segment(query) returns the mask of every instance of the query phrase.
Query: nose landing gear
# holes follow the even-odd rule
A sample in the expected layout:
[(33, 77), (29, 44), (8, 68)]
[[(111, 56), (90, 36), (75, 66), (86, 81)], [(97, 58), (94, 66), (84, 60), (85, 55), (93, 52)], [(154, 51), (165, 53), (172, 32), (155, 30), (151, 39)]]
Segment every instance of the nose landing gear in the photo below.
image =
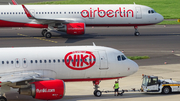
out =
[(97, 81), (93, 81), (94, 89), (95, 89), (94, 92), (94, 96), (99, 97), (103, 94), (102, 93), (99, 89), (98, 91), (99, 86), (98, 86), (100, 82), (98, 79)]
[(135, 31), (134, 35), (137, 36), (141, 35), (140, 34), (138, 30), (138, 26), (134, 26)]

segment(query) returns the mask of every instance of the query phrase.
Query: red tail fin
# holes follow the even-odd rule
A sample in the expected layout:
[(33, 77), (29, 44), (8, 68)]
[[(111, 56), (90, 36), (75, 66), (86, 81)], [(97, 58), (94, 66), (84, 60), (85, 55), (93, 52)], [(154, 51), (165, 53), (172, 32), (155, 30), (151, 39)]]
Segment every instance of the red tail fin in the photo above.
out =
[(15, 0), (11, 0), (14, 5), (18, 5), (18, 4)]

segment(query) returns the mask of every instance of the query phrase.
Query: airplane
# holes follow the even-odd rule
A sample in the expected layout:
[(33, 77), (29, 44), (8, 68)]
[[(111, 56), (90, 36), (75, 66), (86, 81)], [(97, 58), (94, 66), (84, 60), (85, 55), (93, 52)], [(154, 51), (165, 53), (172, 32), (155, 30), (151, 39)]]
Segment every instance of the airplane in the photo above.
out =
[(52, 36), (51, 32), (54, 31), (66, 32), (67, 34), (74, 35), (83, 35), (85, 32), (85, 27), (100, 26), (134, 26), (135, 31), (134, 34), (135, 36), (139, 36), (140, 34), (138, 30), (138, 26), (140, 26), (151, 25), (156, 24), (164, 20), (163, 16), (158, 13), (153, 9), (147, 6), (134, 4), (101, 4), (71, 5), (18, 5), (16, 1), (12, 0), (12, 1), (14, 5), (1, 5), (0, 8), (1, 9), (0, 14), (0, 27), (26, 27), (39, 28), (43, 28), (41, 34), (47, 38), (51, 38)]
[(4, 48), (0, 48), (0, 55), (1, 53), (0, 62), (0, 85), (1, 87), (0, 94), (1, 92), (0, 101), (7, 101), (4, 95), (11, 90), (9, 88), (18, 89), (19, 94), (31, 96), (36, 99), (47, 100), (54, 100), (63, 98), (65, 91), (65, 82), (89, 81), (93, 81), (93, 86), (95, 86), (94, 95), (98, 97), (101, 96), (101, 91), (97, 89), (101, 80), (106, 80), (122, 78), (126, 77), (133, 74), (138, 71), (138, 64), (133, 61), (129, 59), (119, 50), (108, 47), (100, 46), (96, 46), (95, 44), (92, 46), (62, 46), (40, 47), (18, 47)]

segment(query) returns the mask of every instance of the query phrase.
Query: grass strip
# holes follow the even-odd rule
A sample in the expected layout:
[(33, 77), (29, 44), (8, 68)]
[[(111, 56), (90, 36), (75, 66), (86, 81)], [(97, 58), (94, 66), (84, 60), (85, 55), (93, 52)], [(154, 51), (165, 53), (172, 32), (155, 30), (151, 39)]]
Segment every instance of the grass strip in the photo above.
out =
[(178, 22), (174, 20), (173, 21), (169, 20), (165, 20), (161, 22), (156, 25), (176, 25), (180, 24), (180, 22)]
[(149, 59), (151, 57), (147, 56), (128, 56), (127, 58), (131, 59), (132, 60), (136, 60), (145, 59)]
[(47, 2), (31, 3), (34, 4), (133, 4), (134, 1), (136, 4), (145, 5), (150, 7), (157, 11), (159, 13), (163, 15), (165, 19), (176, 19), (180, 18), (180, 13), (178, 12), (180, 12), (179, 8), (180, 0), (63, 0), (59, 1), (51, 1)]

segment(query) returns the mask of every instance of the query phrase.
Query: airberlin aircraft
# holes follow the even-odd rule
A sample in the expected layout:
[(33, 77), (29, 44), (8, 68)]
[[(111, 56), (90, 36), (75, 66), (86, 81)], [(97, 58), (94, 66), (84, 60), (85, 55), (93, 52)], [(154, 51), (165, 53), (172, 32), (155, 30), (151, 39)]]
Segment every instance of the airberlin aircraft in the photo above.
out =
[(14, 5), (1, 5), (0, 8), (1, 9), (0, 14), (0, 27), (27, 27), (40, 28), (44, 28), (41, 34), (47, 38), (51, 38), (52, 34), (50, 33), (55, 30), (57, 31), (66, 32), (67, 34), (74, 35), (83, 35), (85, 32), (85, 28), (89, 26), (134, 26), (135, 30), (135, 36), (137, 36), (141, 33), (138, 32), (138, 26), (152, 25), (160, 22), (164, 20), (163, 16), (157, 13), (151, 8), (147, 6), (132, 4), (108, 4), (86, 5), (17, 5), (17, 3), (13, 0), (12, 0)]
[(138, 69), (138, 65), (133, 61), (127, 58), (123, 53), (118, 50), (112, 48), (100, 46), (93, 46), (75, 46), (53, 47), (38, 47), (0, 48), (0, 70), (1, 68), (0, 75), (0, 83), (1, 87), (0, 94), (1, 94), (0, 99), (2, 101), (7, 101), (7, 99), (3, 96), (6, 92), (10, 91), (10, 88), (14, 88), (18, 89), (19, 94), (27, 95), (31, 96), (36, 99), (47, 100), (54, 100), (63, 98), (65, 91), (65, 82), (80, 81), (92, 81), (95, 87), (94, 96), (101, 96), (101, 91), (97, 89), (101, 80), (105, 80), (122, 78), (130, 75), (135, 73)]

